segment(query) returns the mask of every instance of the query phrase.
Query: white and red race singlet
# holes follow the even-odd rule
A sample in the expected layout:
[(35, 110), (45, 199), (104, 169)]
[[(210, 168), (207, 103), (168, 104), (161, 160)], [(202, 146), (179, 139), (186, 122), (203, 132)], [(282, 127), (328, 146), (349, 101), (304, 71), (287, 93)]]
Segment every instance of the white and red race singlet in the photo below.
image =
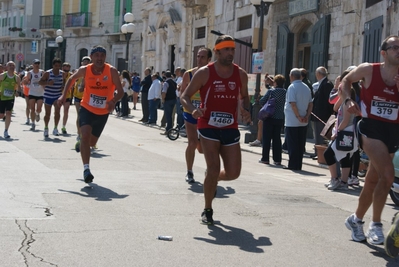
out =
[(361, 109), (363, 117), (392, 123), (399, 123), (399, 94), (398, 89), (396, 85), (390, 86), (386, 85), (381, 76), (380, 67), (382, 63), (377, 63), (373, 64), (373, 71), (371, 83), (367, 89), (362, 86), (361, 95)]
[(201, 103), (200, 108), (206, 108), (203, 116), (198, 119), (198, 129), (211, 128), (219, 128), (223, 129), (234, 128), (238, 128), (237, 118), (239, 98), (240, 94), (241, 84), (239, 69), (238, 65), (234, 64), (233, 74), (228, 78), (220, 78), (215, 69), (214, 63), (208, 64), (209, 72), (209, 77), (207, 83), (200, 89)]

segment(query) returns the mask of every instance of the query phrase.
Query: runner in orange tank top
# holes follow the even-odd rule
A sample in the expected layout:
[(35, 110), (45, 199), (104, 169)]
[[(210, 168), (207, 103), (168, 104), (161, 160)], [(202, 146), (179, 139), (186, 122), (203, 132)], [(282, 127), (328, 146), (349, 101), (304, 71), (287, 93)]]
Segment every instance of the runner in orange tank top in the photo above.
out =
[[(235, 49), (235, 43), (233, 38), (227, 35), (223, 35), (217, 38), (214, 49), (215, 55), (218, 59), (214, 62), (197, 70), (188, 86), (183, 93), (181, 98), (181, 102), (186, 110), (191, 113), (193, 118), (198, 120), (198, 131), (200, 136), (200, 140), (207, 166), (207, 170), (204, 182), (205, 209), (201, 215), (203, 224), (213, 225), (213, 215), (212, 202), (215, 195), (218, 181), (227, 181), (237, 179), (240, 174), (241, 168), (240, 132), (238, 130), (237, 119), (239, 99), (243, 100), (240, 107), (241, 114), (245, 123), (251, 121), (249, 110), (250, 104), (247, 85), (248, 81), (248, 77), (246, 72), (235, 64), (233, 64)], [(191, 101), (191, 97), (199, 90), (200, 91), (201, 99), (200, 107), (196, 107)], [(224, 169), (220, 169), (221, 164), (220, 157), (222, 158)]]
[[(116, 102), (120, 100), (124, 94), (117, 70), (112, 66), (105, 63), (106, 55), (106, 51), (104, 47), (100, 46), (95, 46), (91, 51), (90, 57), (92, 64), (80, 67), (78, 71), (73, 74), (68, 80), (62, 95), (58, 100), (59, 105), (63, 104), (72, 87), (77, 79), (84, 78), (84, 84), (85, 84), (83, 97), (81, 101), (81, 107), (79, 111), (79, 122), (81, 133), (81, 139), (76, 143), (75, 147), (76, 151), (81, 153), (81, 156), (84, 167), (83, 178), (86, 183), (91, 183), (94, 178), (90, 171), (89, 165), (90, 157), (90, 147), (95, 146), (104, 128), (108, 118), (109, 113), (113, 111)], [(117, 94), (113, 95), (116, 88)]]

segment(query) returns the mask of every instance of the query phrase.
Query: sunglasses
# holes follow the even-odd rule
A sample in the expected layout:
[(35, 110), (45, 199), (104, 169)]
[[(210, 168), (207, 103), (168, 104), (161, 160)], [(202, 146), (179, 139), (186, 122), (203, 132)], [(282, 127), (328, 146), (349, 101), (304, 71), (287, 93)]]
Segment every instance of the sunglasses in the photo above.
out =
[(391, 45), (393, 46), (389, 46), (384, 50), (387, 51), (390, 49), (394, 49), (392, 50), (397, 51), (399, 50), (399, 46), (395, 45)]

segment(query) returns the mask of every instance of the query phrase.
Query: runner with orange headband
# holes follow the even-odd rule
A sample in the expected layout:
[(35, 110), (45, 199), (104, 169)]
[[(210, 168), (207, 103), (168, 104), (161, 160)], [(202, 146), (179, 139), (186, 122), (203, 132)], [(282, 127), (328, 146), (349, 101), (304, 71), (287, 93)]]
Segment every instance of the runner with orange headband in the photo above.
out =
[[(203, 224), (213, 225), (213, 216), (212, 201), (216, 194), (216, 190), (218, 181), (228, 181), (237, 179), (240, 174), (241, 166), (240, 133), (238, 129), (238, 109), (240, 98), (242, 104), (240, 107), (241, 114), (244, 122), (248, 122), (251, 120), (249, 110), (250, 104), (247, 85), (248, 81), (247, 73), (237, 65), (233, 63), (235, 50), (235, 45), (234, 40), (231, 36), (223, 35), (217, 38), (214, 49), (217, 60), (201, 68), (196, 72), (181, 98), (184, 108), (191, 114), (193, 118), (198, 119), (197, 126), (200, 137), (201, 146), (204, 153), (207, 166), (204, 183), (205, 208), (201, 215)], [(195, 106), (190, 99), (199, 89), (200, 93), (201, 101), (199, 108)], [(222, 158), (224, 169), (221, 169), (220, 157)]]
[[(106, 51), (104, 47), (100, 46), (95, 46), (91, 51), (90, 57), (93, 62), (85, 66), (81, 66), (78, 71), (73, 74), (68, 80), (62, 95), (58, 100), (58, 104), (61, 105), (66, 101), (66, 98), (75, 82), (78, 78), (83, 78), (85, 86), (79, 114), (79, 121), (81, 133), (81, 138), (78, 142), (76, 148), (77, 152), (80, 151), (84, 169), (83, 175), (85, 183), (91, 183), (94, 178), (90, 171), (89, 165), (90, 157), (90, 147), (96, 144), (105, 126), (110, 112), (112, 112), (115, 106), (115, 103), (121, 99), (124, 93), (119, 77), (118, 72), (115, 67), (105, 63), (106, 55)], [(117, 94), (113, 95), (116, 88)]]

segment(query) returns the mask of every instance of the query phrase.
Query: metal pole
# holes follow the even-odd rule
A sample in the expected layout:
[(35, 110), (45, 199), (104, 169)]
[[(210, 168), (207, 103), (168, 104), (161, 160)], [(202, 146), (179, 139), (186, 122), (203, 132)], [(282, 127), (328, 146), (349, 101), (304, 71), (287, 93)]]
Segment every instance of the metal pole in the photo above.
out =
[[(262, 73), (257, 73), (256, 78), (256, 85), (254, 97), (254, 101), (255, 101), (252, 108), (252, 120), (253, 124), (252, 124), (250, 129), (251, 135), (251, 141), (255, 140), (257, 138), (258, 130), (262, 130), (263, 129), (258, 129), (258, 114), (261, 107), (259, 101), (260, 95), (261, 77)], [(262, 52), (263, 50), (263, 30), (264, 18), (265, 4), (266, 3), (261, 0), (260, 7), (260, 24), (258, 36), (258, 45), (257, 52)]]
[(126, 48), (125, 63), (125, 70), (129, 71), (128, 70), (128, 65), (129, 49), (129, 44), (132, 33), (126, 33), (125, 37), (126, 36), (127, 45)]
[(61, 43), (58, 43), (58, 47), (57, 56), (60, 60), (61, 58)]

